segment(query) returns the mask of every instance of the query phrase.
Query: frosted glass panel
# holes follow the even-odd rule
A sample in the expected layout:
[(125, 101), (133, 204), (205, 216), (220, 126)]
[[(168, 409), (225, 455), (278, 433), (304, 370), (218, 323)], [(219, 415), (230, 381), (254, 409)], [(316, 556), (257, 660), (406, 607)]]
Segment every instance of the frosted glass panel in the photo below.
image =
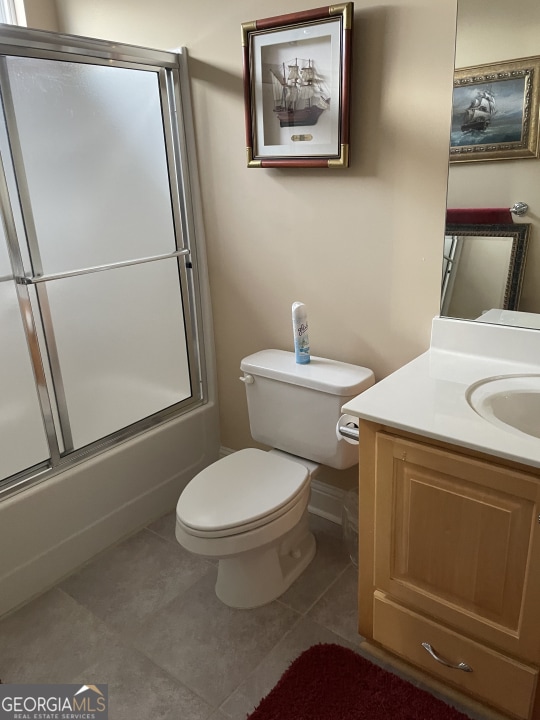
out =
[(0, 423), (0, 480), (48, 459), (49, 453), (35, 384), (14, 281), (1, 279), (11, 275), (11, 271), (4, 239), (0, 226)]
[(48, 292), (74, 445), (77, 449), (191, 396), (187, 349), (184, 328), (177, 260), (171, 259), (48, 282)]
[(8, 192), (12, 200), (10, 204), (10, 208), (15, 226), (17, 237), (23, 239), (19, 244), (19, 249), (25, 270), (30, 273), (31, 265), (27, 246), (24, 241), (25, 235), (25, 230), (19, 203), (17, 200), (18, 194), (16, 180), (12, 160), (4, 113), (0, 109), (0, 151)]
[(176, 249), (157, 72), (19, 57), (8, 57), (7, 63), (20, 142), (44, 273), (59, 272), (171, 252)]

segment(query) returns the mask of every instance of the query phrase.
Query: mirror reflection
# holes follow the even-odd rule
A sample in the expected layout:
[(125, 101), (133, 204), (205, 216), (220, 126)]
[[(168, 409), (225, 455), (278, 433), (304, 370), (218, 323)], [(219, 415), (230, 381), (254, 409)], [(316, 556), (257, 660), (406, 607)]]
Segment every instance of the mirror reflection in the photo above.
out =
[[(507, 211), (511, 229), (522, 230), (527, 234), (528, 250), (519, 258), (515, 237), (494, 234), (488, 224), (474, 233), (456, 233), (453, 228), (446, 232), (441, 300), (441, 315), (446, 316), (536, 327), (540, 327), (540, 160), (537, 155), (529, 157), (504, 157), (504, 153), (493, 153), (489, 160), (480, 153), (471, 153), (476, 157), (449, 163), (448, 209), (498, 209)], [(483, 65), (502, 65), (512, 61), (540, 57), (540, 3), (536, 0), (517, 0), (517, 5), (506, 0), (491, 0), (487, 15), (485, 0), (458, 0), (458, 15), (456, 45), (456, 78), (462, 70)], [(508, 212), (519, 201), (526, 203), (529, 209), (524, 216)], [(452, 275), (452, 263), (448, 260), (453, 249), (459, 255)], [(475, 132), (482, 132), (481, 128), (475, 128)]]
[(493, 315), (493, 309), (519, 310), (519, 306), (529, 238), (530, 225), (523, 223), (517, 225), (447, 225), (444, 245), (441, 312), (445, 316), (486, 321), (493, 321), (500, 315)]

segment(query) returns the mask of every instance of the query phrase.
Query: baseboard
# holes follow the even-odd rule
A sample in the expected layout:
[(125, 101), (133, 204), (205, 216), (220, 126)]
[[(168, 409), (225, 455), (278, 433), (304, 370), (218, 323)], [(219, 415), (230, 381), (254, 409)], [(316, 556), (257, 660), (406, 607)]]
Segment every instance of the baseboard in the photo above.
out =
[[(311, 483), (311, 497), (308, 509), (311, 513), (317, 515), (337, 524), (342, 525), (342, 516), (345, 494), (343, 490), (332, 485), (313, 479)], [(219, 454), (220, 458), (230, 455), (234, 450), (221, 446)]]
[(344, 491), (341, 489), (320, 481), (313, 479), (311, 485), (311, 497), (308, 509), (312, 513), (340, 525), (342, 524), (342, 516), (344, 501)]

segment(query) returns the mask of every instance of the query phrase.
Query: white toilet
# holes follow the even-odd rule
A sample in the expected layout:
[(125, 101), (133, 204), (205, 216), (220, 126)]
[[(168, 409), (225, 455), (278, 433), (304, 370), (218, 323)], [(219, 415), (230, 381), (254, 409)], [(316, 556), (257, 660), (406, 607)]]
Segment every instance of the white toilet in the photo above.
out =
[(252, 448), (239, 451), (224, 457), (202, 471), (190, 481), (179, 498), (176, 515), (176, 538), (181, 545), (192, 552), (219, 560), (216, 594), (226, 605), (237, 608), (251, 608), (265, 604), (280, 596), (305, 569), (315, 554), (315, 540), (309, 529), (307, 508), (310, 496), (310, 481), (321, 463), (341, 470), (358, 463), (358, 447), (341, 439), (336, 431), (342, 405), (375, 383), (373, 372), (366, 368), (316, 357), (308, 364), (296, 364), (294, 353), (277, 350), (265, 350), (246, 357), (240, 364), (247, 395), (251, 434), (254, 439), (275, 449), (268, 452)]

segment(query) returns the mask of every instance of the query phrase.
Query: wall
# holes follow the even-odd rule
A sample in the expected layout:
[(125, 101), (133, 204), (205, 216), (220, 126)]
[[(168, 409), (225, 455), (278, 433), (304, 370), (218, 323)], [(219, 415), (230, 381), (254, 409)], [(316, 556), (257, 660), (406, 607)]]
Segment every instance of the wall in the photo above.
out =
[(512, 245), (512, 240), (508, 238), (478, 237), (464, 238), (459, 260), (447, 313), (450, 317), (476, 319), (484, 312), (493, 308), (499, 308), (503, 305)]
[(27, 26), (33, 28), (37, 28), (49, 31), (58, 31), (58, 19), (55, 0), (16, 0), (20, 3), (24, 1), (24, 10), (26, 17)]
[[(522, 311), (540, 313), (540, 192), (540, 162), (534, 158), (511, 160), (452, 164), (450, 168), (448, 200), (449, 207), (510, 207), (518, 200), (529, 204), (530, 210), (527, 216), (521, 218), (515, 217), (514, 222), (526, 222), (532, 225), (520, 307)], [(489, 22), (486, 22), (486, 4), (484, 0), (459, 0), (458, 27), (456, 47), (456, 67), (460, 68), (540, 55), (540, 3), (536, 0), (521, 0), (511, 3), (506, 0), (493, 0), (489, 4)]]
[(251, 444), (243, 385), (238, 380), (240, 359), (265, 347), (292, 348), (291, 303), (299, 299), (308, 305), (312, 353), (371, 367), (379, 380), (425, 350), (429, 344), (431, 320), (439, 311), (440, 286), (455, 25), (455, 0), (396, 0), (390, 4), (381, 0), (356, 3), (351, 141), (351, 166), (348, 170), (246, 169), (240, 27), (242, 22), (315, 7), (311, 0), (236, 0), (233, 4), (215, 0), (154, 0), (93, 0), (92, 4), (71, 0), (56, 0), (61, 31), (168, 49), (185, 45), (189, 51), (216, 342), (222, 445), (235, 449)]

